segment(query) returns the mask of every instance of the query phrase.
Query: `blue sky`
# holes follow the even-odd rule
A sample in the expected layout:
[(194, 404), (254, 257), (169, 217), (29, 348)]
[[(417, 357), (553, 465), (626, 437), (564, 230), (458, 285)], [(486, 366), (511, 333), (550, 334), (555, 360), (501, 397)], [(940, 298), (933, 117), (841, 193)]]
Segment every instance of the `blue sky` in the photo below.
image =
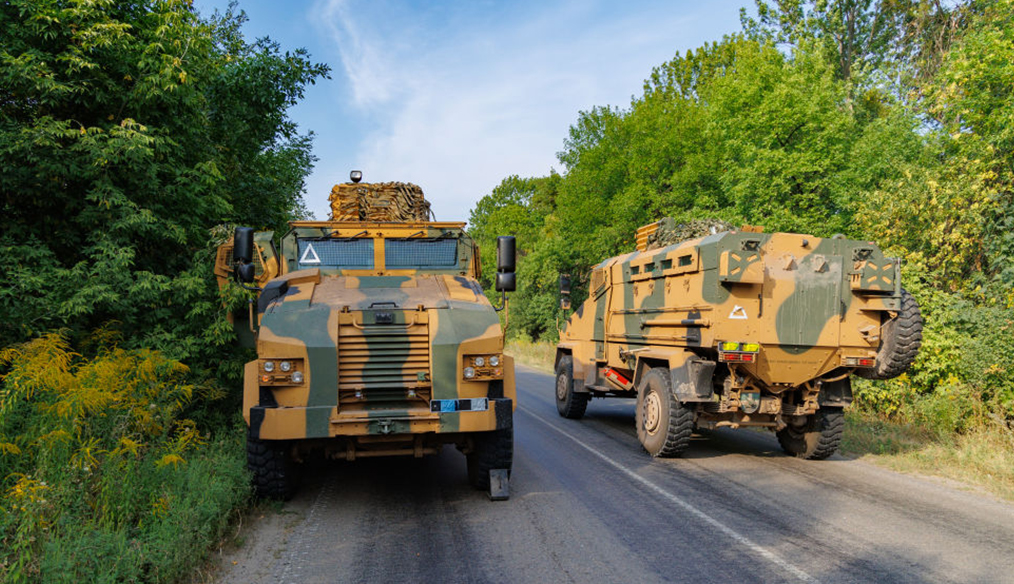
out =
[[(555, 157), (579, 111), (598, 105), (627, 107), (653, 68), (682, 52), (739, 30), (739, 9), (747, 1), (544, 1), (494, 2), (485, 0), (437, 2), (322, 0), (313, 1), (239, 0), (249, 19), (243, 31), (249, 39), (269, 36), (288, 50), (305, 47), (315, 61), (329, 63), (333, 77), (307, 89), (306, 99), (289, 112), (302, 130), (315, 132), (314, 153), (319, 159), (307, 182), (306, 203), (317, 219), (327, 219), (330, 187), (347, 179), (350, 169), (362, 169), (366, 182), (403, 181), (421, 185), (439, 221), (466, 220), (471, 207), (508, 175), (541, 176), (561, 167)], [(225, 8), (229, 0), (195, 0), (202, 14)]]

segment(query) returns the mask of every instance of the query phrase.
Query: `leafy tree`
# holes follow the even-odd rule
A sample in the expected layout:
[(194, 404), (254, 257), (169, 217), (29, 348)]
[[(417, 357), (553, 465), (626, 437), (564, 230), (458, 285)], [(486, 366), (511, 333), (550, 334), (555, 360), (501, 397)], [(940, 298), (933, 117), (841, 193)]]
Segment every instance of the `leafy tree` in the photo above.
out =
[(903, 172), (880, 190), (874, 189), (861, 205), (860, 222), (867, 232), (884, 234), (901, 255), (921, 266), (925, 275), (945, 290), (971, 292), (997, 278), (1002, 296), (1014, 281), (1014, 269), (1009, 268), (1014, 249), (1010, 234), (1014, 196), (1014, 77), (1014, 26), (1014, 3), (1008, 1), (974, 2), (961, 9), (966, 26), (956, 38), (932, 77), (921, 84), (916, 99), (910, 106), (913, 121), (918, 116), (931, 122), (921, 126), (913, 125), (910, 135), (923, 134), (918, 140), (908, 140), (910, 149), (922, 149), (921, 155), (897, 166)]
[(820, 232), (846, 231), (851, 222), (852, 192), (843, 184), (842, 175), (853, 170), (849, 151), (861, 133), (856, 121), (842, 106), (846, 98), (842, 86), (819, 57), (802, 51), (792, 60), (771, 46), (735, 36), (719, 43), (677, 58), (655, 69), (642, 97), (634, 100), (629, 111), (597, 110), (580, 116), (560, 160), (569, 166), (557, 199), (560, 234), (575, 250), (576, 268), (587, 268), (603, 258), (631, 248), (635, 228), (666, 215), (690, 218), (705, 214), (733, 221), (759, 223), (774, 229), (791, 229)]
[[(558, 273), (567, 271), (575, 277), (575, 301), (583, 298), (586, 274), (601, 260), (633, 249), (636, 228), (665, 216), (688, 219), (714, 216), (735, 223), (761, 224), (772, 230), (794, 230), (829, 236), (836, 232), (856, 234), (853, 216), (859, 196), (856, 187), (871, 189), (898, 176), (896, 167), (883, 162), (890, 153), (874, 137), (913, 135), (905, 117), (890, 123), (871, 124), (848, 111), (846, 87), (817, 51), (807, 51), (808, 44), (788, 57), (774, 47), (739, 35), (678, 56), (654, 69), (642, 94), (626, 109), (600, 107), (580, 113), (558, 156), (567, 173), (540, 179), (509, 178), (478, 203), (471, 217), (474, 235), (490, 249), (495, 233), (517, 233), (520, 247), (519, 291), (513, 298), (512, 317), (518, 330), (530, 336), (555, 335)], [(916, 156), (903, 149), (894, 156), (896, 163)], [(553, 196), (538, 198), (546, 186)]]
[(827, 62), (832, 63), (839, 78), (849, 83), (859, 74), (877, 69), (890, 55), (890, 50), (899, 30), (907, 20), (913, 8), (912, 2), (905, 0), (818, 0), (811, 2), (796, 0), (776, 0), (773, 5), (761, 0), (756, 0), (758, 20), (748, 17), (745, 10), (741, 9), (741, 19), (745, 30), (752, 38), (797, 46), (808, 41), (815, 41)]
[(926, 110), (956, 142), (960, 143), (962, 152), (973, 152), (990, 160), (995, 185), (1009, 194), (1014, 173), (1014, 71), (1014, 4), (1011, 0), (975, 1), (970, 7), (969, 28), (956, 42), (943, 60), (936, 82), (926, 89)]
[(968, 25), (971, 5), (966, 1), (962, 2), (944, 3), (939, 0), (921, 0), (909, 4), (903, 23), (897, 30), (891, 61), (886, 69), (887, 76), (896, 80), (899, 95), (913, 94), (918, 97), (922, 88), (932, 84), (935, 76), (956, 37), (962, 33)]
[[(555, 261), (556, 255), (543, 252), (547, 234), (552, 232), (553, 215), (555, 211), (555, 200), (560, 179), (558, 174), (552, 173), (546, 178), (521, 178), (515, 175), (505, 178), (491, 193), (480, 200), (470, 214), (470, 232), (480, 247), (484, 269), (482, 284), (489, 298), (499, 299), (494, 289), (494, 278), (496, 262), (496, 237), (502, 235), (514, 235), (517, 242), (519, 290), (511, 295), (510, 324), (511, 331), (522, 331), (533, 338), (555, 331), (555, 279), (550, 283), (546, 278), (554, 278), (560, 264)], [(544, 268), (538, 258), (548, 259), (553, 265)]]
[(112, 319), (120, 322), (129, 344), (165, 349), (169, 356), (195, 365), (219, 359), (232, 340), (210, 272), (209, 228), (227, 221), (275, 228), (302, 212), (300, 193), (312, 160), (309, 135), (300, 135), (285, 111), (302, 97), (305, 86), (328, 74), (327, 66), (313, 63), (305, 52), (284, 53), (267, 38), (248, 44), (239, 32), (244, 16), (233, 11), (203, 19), (185, 0), (122, 3), (106, 0), (92, 2), (13, 0), (0, 4), (0, 203), (0, 253), (6, 258), (0, 271), (0, 344), (10, 344), (59, 326), (82, 331)]

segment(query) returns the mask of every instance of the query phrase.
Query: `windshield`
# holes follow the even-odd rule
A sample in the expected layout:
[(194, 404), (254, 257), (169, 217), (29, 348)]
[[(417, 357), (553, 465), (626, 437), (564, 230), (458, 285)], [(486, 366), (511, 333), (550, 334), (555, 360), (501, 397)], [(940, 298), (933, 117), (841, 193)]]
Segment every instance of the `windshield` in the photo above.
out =
[(299, 269), (308, 268), (333, 268), (374, 269), (374, 241), (370, 238), (346, 239), (328, 238), (324, 239), (316, 238), (299, 238), (297, 261)]
[(375, 266), (374, 246), (381, 243), (372, 237), (351, 238), (307, 237), (297, 239), (297, 269), (315, 268), (349, 270), (367, 270), (380, 269), (397, 270), (412, 269), (417, 270), (456, 271), (459, 263), (459, 239), (450, 237), (426, 238), (397, 238), (383, 239), (385, 266)]
[(442, 239), (385, 239), (386, 269), (433, 268), (442, 268), (455, 267), (458, 261), (457, 256), (458, 243), (456, 239), (446, 238)]

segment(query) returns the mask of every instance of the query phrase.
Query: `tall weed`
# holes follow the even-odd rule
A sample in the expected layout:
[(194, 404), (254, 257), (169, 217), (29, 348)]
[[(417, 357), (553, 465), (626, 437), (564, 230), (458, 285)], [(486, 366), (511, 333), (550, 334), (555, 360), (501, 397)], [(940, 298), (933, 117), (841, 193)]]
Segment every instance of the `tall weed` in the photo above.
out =
[(106, 327), (80, 344), (89, 349), (89, 357), (74, 351), (65, 332), (55, 332), (0, 352), (0, 563), (0, 579), (12, 582), (164, 582), (178, 580), (224, 526), (229, 512), (244, 501), (248, 491), (239, 428), (225, 427), (214, 433), (185, 416), (222, 396), (210, 387), (188, 383), (188, 367), (153, 350), (120, 350), (114, 330)]

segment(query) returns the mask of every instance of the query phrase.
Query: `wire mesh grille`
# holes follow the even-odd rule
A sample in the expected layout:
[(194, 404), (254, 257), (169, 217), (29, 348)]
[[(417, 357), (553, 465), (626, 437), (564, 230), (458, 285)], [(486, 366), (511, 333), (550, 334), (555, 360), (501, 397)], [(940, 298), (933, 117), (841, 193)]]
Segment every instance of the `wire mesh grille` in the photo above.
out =
[(408, 268), (450, 267), (457, 265), (457, 239), (386, 239), (385, 244), (386, 265), (387, 269)]
[(330, 267), (372, 269), (374, 265), (373, 239), (365, 238), (357, 239), (327, 239), (323, 240), (309, 239), (298, 239), (298, 262), (301, 267)]

